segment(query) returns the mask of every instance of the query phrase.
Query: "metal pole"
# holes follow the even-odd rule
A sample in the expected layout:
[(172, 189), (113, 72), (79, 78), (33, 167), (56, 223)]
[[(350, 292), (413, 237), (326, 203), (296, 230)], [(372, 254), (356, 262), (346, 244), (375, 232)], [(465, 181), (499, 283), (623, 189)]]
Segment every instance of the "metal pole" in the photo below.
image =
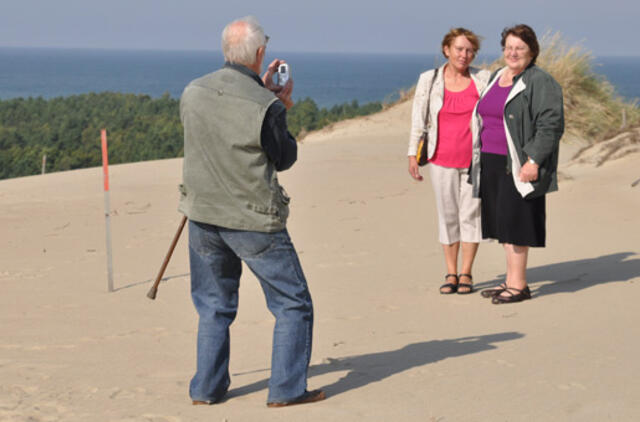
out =
[(113, 281), (113, 270), (112, 259), (111, 240), (110, 217), (110, 203), (109, 188), (108, 165), (108, 153), (106, 129), (102, 129), (101, 132), (102, 154), (103, 169), (104, 189), (105, 216), (106, 230), (106, 243), (107, 263), (108, 285), (108, 292), (114, 292)]
[(42, 160), (42, 175), (44, 175), (46, 171), (46, 161), (47, 157), (46, 154), (44, 154)]

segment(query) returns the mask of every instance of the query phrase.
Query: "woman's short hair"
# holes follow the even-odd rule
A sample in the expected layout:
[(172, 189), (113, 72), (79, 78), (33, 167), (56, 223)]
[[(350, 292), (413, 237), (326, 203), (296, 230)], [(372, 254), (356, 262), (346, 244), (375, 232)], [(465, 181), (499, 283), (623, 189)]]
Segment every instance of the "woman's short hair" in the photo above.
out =
[(250, 65), (254, 63), (256, 58), (256, 51), (261, 47), (265, 45), (267, 40), (263, 29), (256, 18), (252, 16), (248, 16), (236, 20), (228, 24), (224, 29), (222, 35), (222, 49), (226, 61), (239, 64)]
[(532, 59), (530, 63), (534, 64), (539, 54), (540, 49), (536, 34), (532, 28), (525, 24), (519, 24), (514, 26), (505, 28), (502, 32), (501, 37), (501, 44), (503, 51), (506, 43), (506, 38), (510, 35), (517, 37), (527, 44), (531, 52)]
[(448, 45), (450, 47), (454, 40), (459, 36), (465, 36), (472, 45), (474, 50), (474, 57), (480, 48), (480, 38), (476, 34), (471, 31), (467, 29), (462, 27), (452, 28), (443, 38), (441, 46), (442, 54), (447, 57), (444, 50)]

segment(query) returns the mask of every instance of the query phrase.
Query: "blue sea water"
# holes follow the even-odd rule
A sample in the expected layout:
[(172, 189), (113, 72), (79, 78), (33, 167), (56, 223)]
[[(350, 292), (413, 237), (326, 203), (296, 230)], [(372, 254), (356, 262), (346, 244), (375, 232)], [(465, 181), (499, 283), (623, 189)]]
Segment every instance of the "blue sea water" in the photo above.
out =
[[(127, 93), (146, 94), (156, 98), (167, 93), (178, 99), (186, 84), (193, 79), (219, 68), (224, 61), (220, 52), (198, 51), (147, 51), (25, 48), (0, 48), (0, 99), (20, 97), (39, 97), (48, 98), (92, 92), (112, 91)], [(356, 100), (361, 104), (372, 101), (393, 101), (400, 90), (409, 88), (416, 83), (419, 73), (443, 62), (441, 55), (349, 54), (325, 53), (277, 53), (278, 58), (285, 59), (290, 65), (295, 85), (293, 99), (311, 97), (321, 108)], [(594, 62), (596, 71), (602, 74), (615, 86), (618, 93), (629, 99), (640, 98), (640, 57), (598, 57)], [(276, 56), (267, 56), (267, 63)]]

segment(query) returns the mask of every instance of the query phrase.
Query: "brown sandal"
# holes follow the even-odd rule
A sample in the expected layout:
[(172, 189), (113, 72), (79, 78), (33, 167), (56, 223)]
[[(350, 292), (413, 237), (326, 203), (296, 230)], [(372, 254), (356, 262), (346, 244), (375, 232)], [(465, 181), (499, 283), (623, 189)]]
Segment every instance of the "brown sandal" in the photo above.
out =
[(484, 290), (480, 293), (482, 297), (487, 298), (491, 298), (500, 294), (506, 289), (506, 285), (501, 283), (498, 287)]
[[(523, 289), (519, 289), (508, 287), (502, 291), (509, 294), (509, 296), (501, 296), (501, 294), (492, 297), (492, 304), (500, 304), (520, 302), (524, 300), (531, 299), (531, 293), (528, 286)], [(513, 294), (514, 291), (518, 293)]]
[[(450, 277), (455, 277), (456, 282), (455, 283), (446, 283), (440, 286), (440, 294), (452, 294), (457, 292), (458, 286), (458, 278), (457, 274), (446, 274), (445, 277), (445, 281)], [(443, 291), (442, 289), (444, 288), (448, 288), (450, 290)]]

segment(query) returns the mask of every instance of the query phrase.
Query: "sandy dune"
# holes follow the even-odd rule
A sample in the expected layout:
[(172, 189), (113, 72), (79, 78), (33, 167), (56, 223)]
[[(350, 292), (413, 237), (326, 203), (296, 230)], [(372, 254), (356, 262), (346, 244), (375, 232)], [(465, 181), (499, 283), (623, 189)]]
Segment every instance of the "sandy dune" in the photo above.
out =
[[(298, 164), (280, 177), (293, 199), (289, 228), (302, 260), (315, 303), (316, 319), (309, 388), (324, 388), (330, 397), (319, 404), (281, 409), (265, 408), (273, 319), (267, 311), (259, 285), (248, 271), (243, 275), (239, 315), (232, 328), (232, 387), (227, 402), (213, 406), (191, 406), (186, 385), (194, 371), (196, 317), (189, 296), (186, 232), (179, 243), (155, 302), (145, 297), (181, 217), (176, 210), (181, 169), (180, 159), (111, 166), (113, 247), (116, 293), (107, 293), (102, 184), (100, 168), (0, 181), (0, 421), (361, 421), (630, 421), (640, 419), (639, 345), (637, 324), (640, 320), (640, 186), (630, 187), (640, 176), (638, 151), (632, 149), (598, 167), (588, 160), (563, 164), (560, 191), (548, 197), (548, 247), (531, 252), (529, 277), (535, 299), (521, 304), (494, 306), (477, 294), (451, 297), (437, 294), (445, 271), (437, 238), (435, 208), (429, 182), (413, 183), (406, 172), (406, 147), (411, 103), (404, 103), (374, 116), (336, 124), (332, 129), (308, 135), (301, 145)], [(476, 287), (488, 287), (503, 278), (504, 255), (499, 244), (482, 244), (474, 272)]]

